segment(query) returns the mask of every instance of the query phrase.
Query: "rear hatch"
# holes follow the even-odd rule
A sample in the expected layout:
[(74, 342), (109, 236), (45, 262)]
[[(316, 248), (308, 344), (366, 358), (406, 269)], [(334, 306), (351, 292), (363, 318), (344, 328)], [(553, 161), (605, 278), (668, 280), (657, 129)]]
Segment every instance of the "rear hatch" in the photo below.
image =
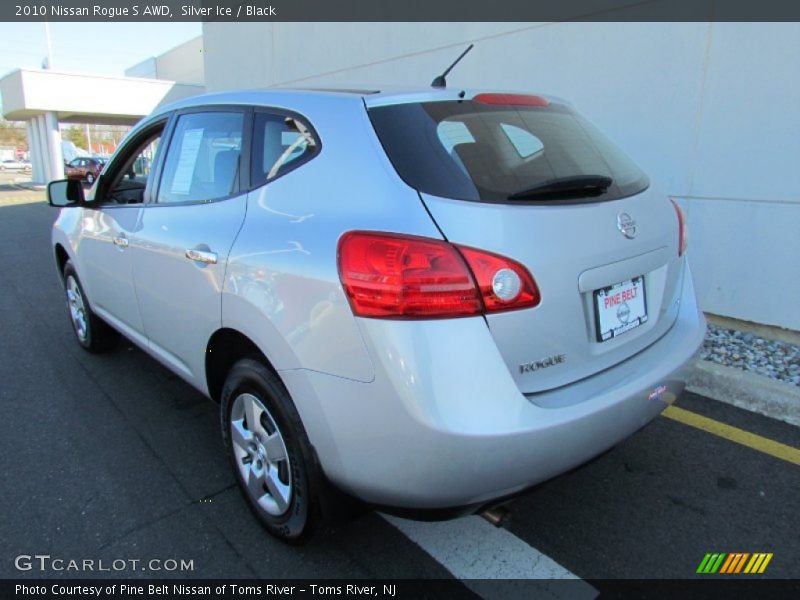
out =
[(645, 175), (584, 118), (566, 105), (537, 96), (478, 94), (469, 99), (426, 100), (369, 107), (369, 115), (383, 146), (400, 176), (416, 190), (447, 241), (504, 255), (526, 266), (541, 292), (541, 303), (533, 308), (488, 314), (486, 320), (495, 342), (522, 393), (534, 394), (571, 383), (613, 366), (649, 346), (669, 329), (676, 316), (682, 265), (678, 252), (678, 217), (668, 199), (651, 188)]

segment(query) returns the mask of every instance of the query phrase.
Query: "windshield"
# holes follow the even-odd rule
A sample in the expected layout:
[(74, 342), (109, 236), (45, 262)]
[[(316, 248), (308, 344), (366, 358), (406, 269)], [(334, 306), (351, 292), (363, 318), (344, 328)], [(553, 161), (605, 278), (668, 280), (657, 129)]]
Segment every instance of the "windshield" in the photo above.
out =
[[(505, 104), (485, 104), (474, 101), (443, 101), (375, 107), (369, 110), (369, 115), (382, 144), (399, 175), (412, 187), (429, 194), (465, 200), (499, 202), (543, 201), (548, 199), (546, 193), (527, 198), (524, 192), (558, 181), (585, 181), (586, 177), (610, 179), (611, 184), (585, 193), (585, 199), (593, 201), (617, 199), (639, 193), (648, 187), (647, 177), (619, 150), (582, 116), (566, 106), (544, 101), (542, 106), (513, 106)], [(583, 197), (579, 191), (570, 190), (568, 198)], [(562, 186), (553, 198), (566, 191)]]

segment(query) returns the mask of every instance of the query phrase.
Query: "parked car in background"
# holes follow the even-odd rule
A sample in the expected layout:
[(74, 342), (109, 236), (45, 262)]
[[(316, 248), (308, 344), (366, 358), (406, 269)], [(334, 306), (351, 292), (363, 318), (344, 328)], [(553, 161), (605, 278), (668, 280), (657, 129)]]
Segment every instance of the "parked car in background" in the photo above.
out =
[(14, 171), (31, 172), (31, 163), (27, 161), (23, 161), (12, 159), (7, 159), (0, 162), (0, 171)]
[(52, 229), (52, 249), (77, 342), (88, 351), (108, 350), (121, 333), (220, 405), (221, 429), (230, 464), (248, 505), (272, 534), (294, 542), (307, 537), (337, 497), (354, 497), (390, 512), (443, 516), (482, 509), (597, 456), (651, 421), (683, 393), (688, 366), (703, 341), (705, 328), (686, 258), (685, 222), (681, 210), (627, 157), (566, 102), (545, 96), (456, 89), (419, 89), (402, 92), (277, 90), (201, 95), (160, 109), (133, 129), (87, 196), (76, 181), (51, 182), (48, 201), (62, 209)]
[(68, 179), (74, 179), (83, 181), (90, 185), (94, 183), (105, 165), (105, 159), (101, 159), (96, 157), (78, 157), (66, 164), (65, 173)]

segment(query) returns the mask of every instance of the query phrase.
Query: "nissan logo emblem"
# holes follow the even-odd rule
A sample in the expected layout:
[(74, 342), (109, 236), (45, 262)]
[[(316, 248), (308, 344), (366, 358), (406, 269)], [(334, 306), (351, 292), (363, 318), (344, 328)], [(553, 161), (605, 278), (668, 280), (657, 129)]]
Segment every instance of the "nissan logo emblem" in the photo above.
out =
[(628, 239), (633, 239), (636, 234), (636, 221), (628, 214), (624, 212), (617, 215), (617, 226), (620, 232)]

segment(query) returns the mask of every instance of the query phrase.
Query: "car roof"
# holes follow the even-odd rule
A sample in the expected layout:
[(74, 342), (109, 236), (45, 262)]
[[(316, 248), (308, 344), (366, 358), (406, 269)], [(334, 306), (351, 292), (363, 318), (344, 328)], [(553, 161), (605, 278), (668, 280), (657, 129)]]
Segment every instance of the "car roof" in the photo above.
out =
[[(175, 110), (213, 105), (276, 105), (290, 107), (294, 101), (321, 101), (350, 98), (369, 107), (418, 102), (470, 99), (480, 93), (494, 92), (499, 93), (531, 93), (527, 92), (452, 87), (446, 88), (381, 86), (373, 88), (269, 88), (216, 92), (191, 97), (160, 107), (158, 114)], [(535, 94), (554, 102), (564, 102), (561, 98), (549, 95)]]

